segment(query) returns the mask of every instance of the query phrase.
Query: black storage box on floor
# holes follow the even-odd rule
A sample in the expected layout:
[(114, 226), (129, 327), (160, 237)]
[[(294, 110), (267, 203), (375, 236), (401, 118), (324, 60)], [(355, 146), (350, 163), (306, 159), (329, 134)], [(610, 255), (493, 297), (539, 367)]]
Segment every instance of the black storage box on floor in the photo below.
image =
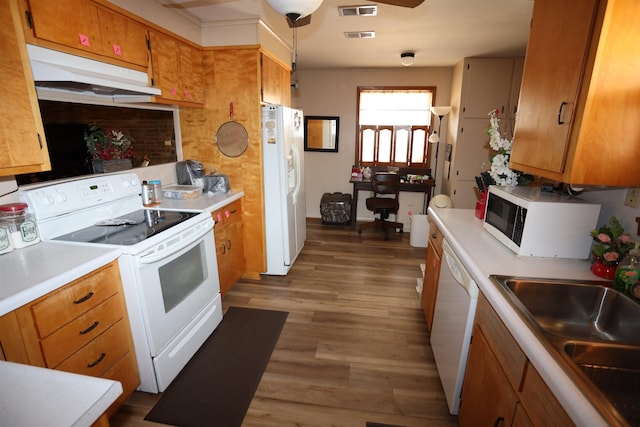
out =
[(352, 195), (339, 192), (335, 192), (333, 193), (324, 193), (321, 199), (320, 210), (322, 221), (323, 224), (336, 225), (342, 225), (350, 223), (351, 219), (351, 211)]

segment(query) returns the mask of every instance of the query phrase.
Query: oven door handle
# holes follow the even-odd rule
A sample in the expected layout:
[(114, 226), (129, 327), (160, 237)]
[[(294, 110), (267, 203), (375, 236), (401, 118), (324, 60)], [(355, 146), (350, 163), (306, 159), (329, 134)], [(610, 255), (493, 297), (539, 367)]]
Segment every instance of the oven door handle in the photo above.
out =
[(151, 264), (169, 257), (189, 246), (199, 242), (201, 240), (209, 233), (213, 232), (213, 227), (210, 227), (200, 234), (195, 238), (192, 238), (192, 234), (184, 234), (180, 237), (186, 242), (174, 248), (172, 247), (170, 252), (162, 251), (153, 252), (139, 257), (139, 262), (143, 264)]

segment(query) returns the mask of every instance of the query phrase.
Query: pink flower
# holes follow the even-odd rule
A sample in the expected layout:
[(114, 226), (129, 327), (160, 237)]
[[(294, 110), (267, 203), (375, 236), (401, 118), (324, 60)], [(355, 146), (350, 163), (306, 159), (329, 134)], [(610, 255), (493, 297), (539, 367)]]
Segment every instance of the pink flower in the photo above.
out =
[(631, 239), (630, 235), (628, 234), (624, 234), (619, 237), (619, 238), (621, 242), (626, 243), (630, 241)]
[(611, 242), (611, 238), (607, 234), (601, 233), (597, 235), (598, 239), (598, 240), (604, 243), (609, 243)]
[(617, 261), (618, 257), (619, 259), (619, 254), (616, 252), (606, 252), (603, 254), (603, 258), (607, 261)]

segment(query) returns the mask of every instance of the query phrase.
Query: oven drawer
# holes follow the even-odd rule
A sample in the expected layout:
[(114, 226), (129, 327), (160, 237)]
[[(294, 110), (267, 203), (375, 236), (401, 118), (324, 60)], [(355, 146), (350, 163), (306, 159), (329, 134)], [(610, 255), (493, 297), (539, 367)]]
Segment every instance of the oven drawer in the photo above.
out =
[(129, 343), (127, 337), (127, 325), (122, 319), (94, 340), (57, 366), (53, 366), (55, 369), (64, 371), (93, 376), (101, 376), (119, 359), (129, 351)]
[(42, 340), (41, 345), (47, 366), (56, 366), (70, 355), (89, 342), (98, 336), (123, 317), (119, 298), (113, 296), (90, 311), (80, 316)]
[(117, 264), (111, 264), (65, 286), (54, 292), (31, 306), (31, 310), (35, 321), (40, 338), (46, 337), (63, 325), (96, 306), (117, 292), (120, 279)]

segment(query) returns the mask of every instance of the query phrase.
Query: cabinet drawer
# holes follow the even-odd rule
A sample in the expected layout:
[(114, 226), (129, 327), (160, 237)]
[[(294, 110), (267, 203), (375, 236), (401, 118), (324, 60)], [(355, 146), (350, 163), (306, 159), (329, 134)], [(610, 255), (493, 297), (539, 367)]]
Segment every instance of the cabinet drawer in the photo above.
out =
[(476, 316), (476, 320), (480, 326), (487, 340), (493, 348), (498, 359), (514, 389), (519, 391), (523, 377), (525, 366), (527, 362), (526, 356), (489, 303), (484, 295), (479, 296)]
[(71, 354), (98, 336), (123, 317), (122, 314), (119, 294), (118, 293), (95, 308), (77, 318), (41, 341), (41, 347), (48, 367), (56, 366)]
[(429, 225), (429, 242), (434, 245), (434, 248), (439, 255), (443, 254), (442, 253), (442, 247), (443, 235), (435, 223), (428, 217), (427, 218)]
[(129, 342), (128, 337), (129, 331), (126, 322), (120, 320), (114, 325), (84, 347), (60, 364), (52, 367), (59, 370), (93, 376), (100, 377), (119, 359), (129, 351)]
[(44, 338), (73, 319), (91, 309), (116, 293), (120, 282), (118, 271), (114, 263), (92, 274), (84, 277), (63, 287), (59, 290), (32, 305), (31, 309), (40, 337)]
[(212, 216), (216, 224), (217, 225), (226, 226), (241, 220), (242, 218), (242, 213), (241, 200), (239, 199), (233, 202), (232, 202), (224, 207), (212, 212)]

